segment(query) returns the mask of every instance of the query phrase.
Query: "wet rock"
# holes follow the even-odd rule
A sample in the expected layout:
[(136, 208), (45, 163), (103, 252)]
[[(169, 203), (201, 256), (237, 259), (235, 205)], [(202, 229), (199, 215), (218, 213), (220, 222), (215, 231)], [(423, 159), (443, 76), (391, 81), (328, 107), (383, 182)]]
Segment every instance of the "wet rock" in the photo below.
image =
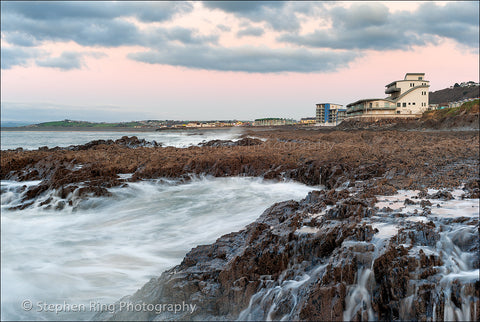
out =
[(350, 198), (346, 200), (342, 201), (334, 208), (329, 210), (325, 216), (326, 219), (332, 219), (339, 220), (346, 219), (352, 217), (362, 218), (370, 216), (372, 213), (371, 209), (369, 209), (368, 205), (364, 200)]
[(454, 199), (454, 198), (451, 193), (445, 190), (443, 190), (436, 192), (436, 193), (429, 196), (430, 200), (431, 199), (449, 200)]
[(466, 193), (462, 195), (462, 199), (476, 199), (480, 198), (480, 180), (470, 180), (465, 184), (463, 190), (467, 192)]
[(404, 202), (405, 205), (413, 205), (418, 204), (412, 200), (408, 198), (406, 198)]
[(241, 139), (237, 141), (227, 140), (218, 140), (220, 139), (212, 140), (207, 142), (203, 142), (199, 143), (199, 146), (208, 147), (224, 147), (245, 146), (253, 146), (263, 144), (263, 141), (259, 139), (246, 137)]
[(421, 200), (420, 202), (420, 206), (423, 208), (430, 207), (432, 206), (432, 203), (428, 200)]

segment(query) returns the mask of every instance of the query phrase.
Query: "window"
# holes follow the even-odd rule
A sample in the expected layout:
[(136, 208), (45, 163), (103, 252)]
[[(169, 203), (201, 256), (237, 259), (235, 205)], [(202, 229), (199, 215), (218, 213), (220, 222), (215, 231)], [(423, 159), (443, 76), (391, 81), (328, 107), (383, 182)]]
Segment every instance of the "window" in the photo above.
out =
[(415, 102), (413, 102), (412, 105), (415, 105)]
[(422, 77), (418, 77), (418, 80), (422, 80)]
[(397, 114), (400, 114), (400, 111), (397, 111)]
[(404, 107), (406, 107), (406, 103), (405, 102), (401, 105)]
[(401, 107), (401, 103), (397, 103), (397, 107)]
[(410, 101), (408, 104), (409, 105), (411, 105)]

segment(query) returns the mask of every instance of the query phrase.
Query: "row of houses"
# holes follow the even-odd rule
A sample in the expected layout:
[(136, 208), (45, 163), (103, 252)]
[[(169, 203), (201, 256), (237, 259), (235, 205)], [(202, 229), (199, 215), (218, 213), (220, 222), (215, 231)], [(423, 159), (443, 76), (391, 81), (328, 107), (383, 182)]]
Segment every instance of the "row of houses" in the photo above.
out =
[(429, 104), (429, 110), (435, 110), (447, 108), (452, 108), (459, 107), (465, 103), (468, 102), (480, 99), (480, 97), (475, 97), (477, 98), (470, 98), (457, 101), (449, 102), (438, 104)]
[(283, 118), (262, 118), (260, 119), (255, 119), (253, 126), (275, 126), (288, 125), (292, 125), (297, 123), (296, 120)]

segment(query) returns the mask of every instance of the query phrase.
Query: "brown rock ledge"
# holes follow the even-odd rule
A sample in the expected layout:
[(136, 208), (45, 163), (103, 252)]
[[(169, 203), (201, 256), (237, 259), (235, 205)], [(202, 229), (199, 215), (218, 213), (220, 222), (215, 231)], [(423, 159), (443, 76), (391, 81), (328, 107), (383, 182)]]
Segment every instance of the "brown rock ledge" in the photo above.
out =
[[(266, 179), (291, 179), (310, 185), (324, 185), (328, 188), (354, 186), (356, 181), (361, 181), (367, 189), (391, 191), (398, 189), (423, 189), (427, 187), (450, 187), (459, 186), (468, 179), (478, 178), (479, 136), (477, 131), (458, 132), (352, 131), (337, 131), (295, 128), (278, 130), (272, 129), (250, 130), (249, 135), (264, 138), (265, 142), (247, 137), (235, 144), (229, 142), (211, 141), (200, 147), (196, 146), (187, 148), (164, 147), (140, 140), (135, 137), (112, 141), (94, 141), (81, 146), (25, 151), (8, 150), (1, 153), (0, 180), (43, 180), (39, 186), (31, 187), (25, 199), (32, 199), (49, 189), (62, 189), (66, 192), (78, 189), (79, 197), (91, 195), (98, 196), (108, 194), (107, 188), (124, 184), (128, 181), (157, 178), (175, 178), (188, 181), (189, 175), (236, 176), (260, 176)], [(118, 174), (133, 173), (131, 179), (121, 179)], [(477, 190), (469, 192), (475, 196), (478, 192), (478, 186), (469, 185)]]

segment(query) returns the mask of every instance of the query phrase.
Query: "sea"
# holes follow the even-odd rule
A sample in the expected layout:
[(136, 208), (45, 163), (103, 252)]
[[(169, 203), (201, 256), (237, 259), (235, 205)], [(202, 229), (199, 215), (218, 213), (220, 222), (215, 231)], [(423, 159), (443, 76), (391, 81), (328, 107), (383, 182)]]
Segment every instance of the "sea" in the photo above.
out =
[(209, 129), (205, 130), (199, 129), (193, 129), (184, 131), (178, 130), (170, 130), (145, 132), (123, 131), (125, 132), (97, 131), (1, 131), (1, 140), (0, 146), (1, 150), (15, 149), (20, 147), (26, 150), (34, 150), (44, 146), (51, 148), (58, 146), (61, 147), (66, 147), (70, 145), (79, 145), (87, 143), (94, 140), (106, 140), (110, 139), (115, 140), (125, 136), (136, 136), (140, 139), (144, 139), (148, 141), (155, 141), (165, 146), (172, 146), (182, 148), (198, 144), (204, 141), (208, 141), (216, 139), (225, 140), (238, 140), (243, 133), (242, 129), (234, 127), (225, 130), (221, 129)]
[[(152, 278), (158, 276), (164, 271), (180, 263), (188, 251), (195, 246), (212, 243), (224, 234), (240, 230), (260, 216), (263, 211), (276, 202), (293, 199), (298, 201), (315, 188), (293, 182), (275, 182), (249, 177), (214, 178), (210, 177), (194, 177), (190, 182), (182, 183), (172, 180), (154, 180), (131, 183), (127, 187), (110, 189), (111, 197), (91, 198), (75, 209), (66, 207), (63, 211), (45, 210), (35, 205), (23, 210), (8, 210), (13, 206), (21, 204), (23, 185), (37, 185), (38, 181), (27, 182), (1, 181), (1, 320), (90, 320), (100, 306), (112, 303), (127, 295), (132, 294)], [(226, 131), (219, 130), (178, 132), (58, 132), (1, 132), (1, 149), (36, 149), (42, 146), (50, 147), (76, 145), (99, 139), (117, 139), (125, 135), (157, 141), (165, 146), (188, 147), (211, 139), (237, 140), (243, 132), (234, 129)]]

